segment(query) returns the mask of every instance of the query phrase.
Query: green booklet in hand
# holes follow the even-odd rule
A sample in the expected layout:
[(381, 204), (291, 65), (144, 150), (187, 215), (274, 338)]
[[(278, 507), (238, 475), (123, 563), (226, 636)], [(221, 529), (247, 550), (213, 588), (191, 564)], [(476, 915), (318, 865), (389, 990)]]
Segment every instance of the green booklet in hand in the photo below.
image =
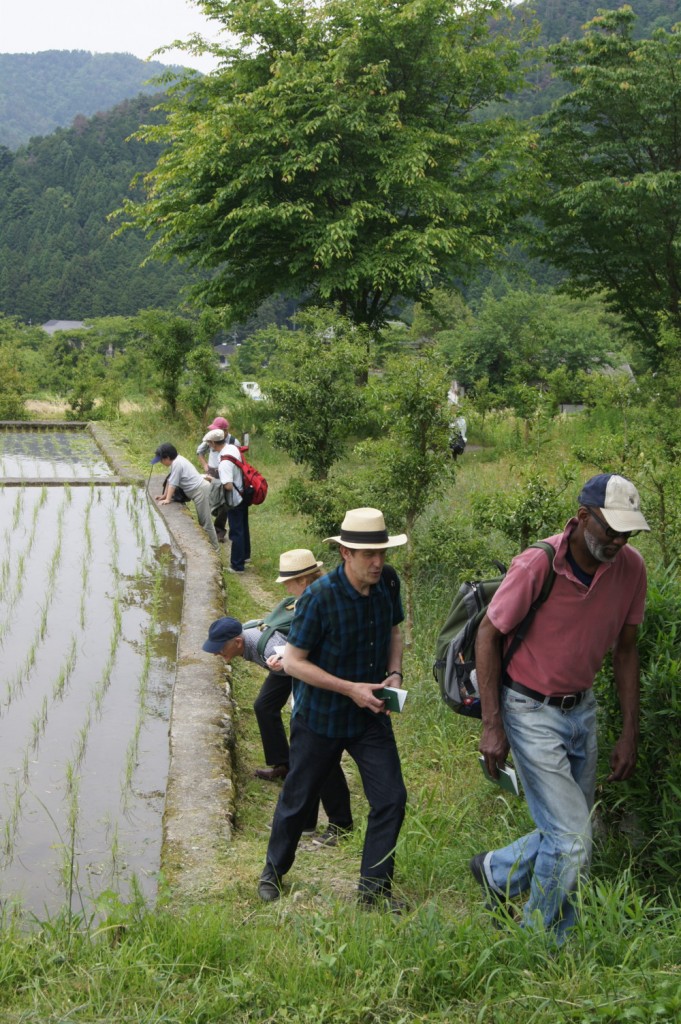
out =
[(400, 688), (388, 687), (384, 687), (379, 690), (374, 690), (374, 696), (385, 701), (385, 709), (394, 712), (401, 712), (403, 708), (407, 695), (407, 691)]
[(519, 794), (519, 787), (516, 772), (512, 767), (506, 764), (502, 766), (498, 766), (499, 777), (496, 779), (491, 776), (487, 768), (484, 757), (480, 755), (479, 760), (483, 773), (488, 780), (499, 786), (504, 790), (518, 796)]

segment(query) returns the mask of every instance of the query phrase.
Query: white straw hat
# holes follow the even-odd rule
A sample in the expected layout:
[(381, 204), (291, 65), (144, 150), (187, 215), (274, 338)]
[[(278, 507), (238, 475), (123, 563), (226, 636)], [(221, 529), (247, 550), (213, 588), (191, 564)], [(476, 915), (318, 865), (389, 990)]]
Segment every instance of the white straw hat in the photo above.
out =
[(316, 560), (312, 552), (308, 549), (292, 549), (281, 554), (279, 560), (279, 575), (275, 582), (280, 583), (302, 576), (310, 574), (322, 567), (324, 563)]
[(380, 510), (372, 508), (360, 508), (347, 511), (339, 535), (324, 539), (329, 542), (335, 542), (351, 549), (381, 549), (399, 546), (407, 543), (407, 536), (403, 534), (389, 537), (383, 514)]

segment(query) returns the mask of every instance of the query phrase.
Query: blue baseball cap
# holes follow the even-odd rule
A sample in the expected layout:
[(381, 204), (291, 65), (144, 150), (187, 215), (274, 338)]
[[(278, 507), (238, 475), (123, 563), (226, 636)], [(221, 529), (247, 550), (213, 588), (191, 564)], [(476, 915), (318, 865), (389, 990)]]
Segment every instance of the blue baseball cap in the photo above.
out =
[(163, 443), (156, 449), (154, 458), (152, 458), (151, 463), (153, 465), (159, 463), (163, 458), (167, 458), (174, 460), (178, 455), (177, 449), (171, 443)]
[(222, 617), (212, 623), (209, 629), (208, 638), (203, 645), (203, 650), (209, 653), (216, 654), (220, 652), (226, 643), (242, 634), (243, 628), (240, 621), (231, 617)]
[(640, 499), (638, 491), (632, 482), (621, 476), (614, 474), (598, 474), (587, 481), (579, 495), (578, 501), (580, 506), (597, 508), (609, 526), (615, 531), (625, 533), (637, 530), (649, 531), (650, 528), (640, 509)]

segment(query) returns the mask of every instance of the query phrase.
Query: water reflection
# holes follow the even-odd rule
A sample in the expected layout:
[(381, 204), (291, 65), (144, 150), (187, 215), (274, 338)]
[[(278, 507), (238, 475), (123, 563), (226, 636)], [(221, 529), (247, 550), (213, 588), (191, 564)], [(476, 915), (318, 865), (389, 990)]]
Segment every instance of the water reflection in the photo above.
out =
[(1, 560), (0, 571), (0, 902), (17, 900), (40, 917), (58, 911), (70, 897), (74, 910), (90, 912), (102, 892), (112, 888), (126, 899), (138, 884), (147, 899), (153, 899), (160, 859), (164, 797), (169, 760), (168, 731), (182, 600), (183, 569), (162, 521), (140, 488), (92, 487), (0, 487)]
[(50, 429), (46, 430), (0, 430), (0, 479), (65, 479), (104, 479), (113, 475), (111, 470), (91, 435), (83, 430), (70, 430), (62, 431)]

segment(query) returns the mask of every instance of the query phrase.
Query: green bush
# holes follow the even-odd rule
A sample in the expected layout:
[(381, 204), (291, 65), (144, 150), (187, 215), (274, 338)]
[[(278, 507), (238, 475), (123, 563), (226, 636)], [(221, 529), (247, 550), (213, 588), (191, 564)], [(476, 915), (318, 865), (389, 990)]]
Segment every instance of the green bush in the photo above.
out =
[[(621, 832), (623, 841), (630, 846), (637, 873), (658, 881), (662, 887), (678, 883), (681, 866), (681, 847), (678, 842), (681, 829), (681, 585), (674, 567), (665, 571), (657, 570), (649, 582), (645, 621), (640, 629), (639, 650), (641, 661), (641, 727), (638, 761), (634, 777), (625, 783), (602, 786), (601, 803), (607, 821)], [(620, 716), (611, 663), (606, 663), (597, 681), (599, 698), (601, 777), (607, 777), (610, 752), (619, 734)]]

